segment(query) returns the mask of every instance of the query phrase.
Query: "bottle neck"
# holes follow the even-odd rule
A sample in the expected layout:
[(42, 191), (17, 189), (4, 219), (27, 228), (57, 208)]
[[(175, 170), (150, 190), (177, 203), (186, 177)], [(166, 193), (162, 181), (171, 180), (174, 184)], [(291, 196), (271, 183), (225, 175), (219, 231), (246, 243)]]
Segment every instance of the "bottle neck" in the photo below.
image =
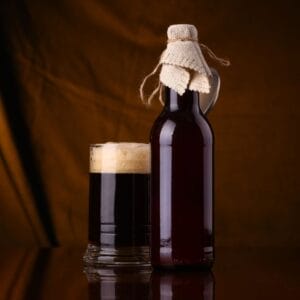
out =
[(194, 91), (188, 90), (185, 91), (183, 95), (179, 95), (177, 92), (172, 89), (168, 87), (164, 87), (165, 97), (165, 110), (168, 111), (172, 112), (176, 111), (187, 112), (197, 114), (201, 114), (202, 116), (202, 112), (199, 106), (199, 93)]

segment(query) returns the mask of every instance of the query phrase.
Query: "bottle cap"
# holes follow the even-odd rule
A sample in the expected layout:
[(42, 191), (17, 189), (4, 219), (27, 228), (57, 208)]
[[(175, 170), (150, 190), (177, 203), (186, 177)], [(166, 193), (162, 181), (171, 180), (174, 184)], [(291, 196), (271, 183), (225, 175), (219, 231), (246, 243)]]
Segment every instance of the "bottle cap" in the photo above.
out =
[(196, 28), (194, 25), (186, 24), (175, 24), (177, 25), (172, 25), (168, 27), (167, 34), (169, 40), (185, 40), (183, 39), (189, 40), (187, 39), (198, 41), (198, 33)]

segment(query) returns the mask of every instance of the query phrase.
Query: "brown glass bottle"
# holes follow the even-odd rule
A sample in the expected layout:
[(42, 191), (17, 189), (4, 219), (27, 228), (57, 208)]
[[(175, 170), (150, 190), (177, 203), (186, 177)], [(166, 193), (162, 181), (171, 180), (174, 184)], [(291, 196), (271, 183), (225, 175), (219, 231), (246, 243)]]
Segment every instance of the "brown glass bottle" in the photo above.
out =
[(162, 112), (153, 125), (151, 133), (151, 166), (152, 170), (151, 181), (151, 262), (154, 267), (211, 267), (213, 263), (214, 253), (213, 245), (214, 241), (213, 222), (213, 134), (210, 126), (199, 106), (199, 93), (188, 90), (181, 96), (172, 89), (165, 87), (165, 105)]

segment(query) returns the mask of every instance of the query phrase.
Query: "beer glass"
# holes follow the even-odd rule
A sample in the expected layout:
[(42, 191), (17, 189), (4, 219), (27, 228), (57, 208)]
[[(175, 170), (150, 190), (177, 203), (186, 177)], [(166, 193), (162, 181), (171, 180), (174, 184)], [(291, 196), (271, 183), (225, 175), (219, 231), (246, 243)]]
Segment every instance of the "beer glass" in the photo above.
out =
[(95, 266), (149, 266), (149, 203), (150, 149), (149, 144), (135, 143), (110, 143), (102, 144), (91, 144), (90, 149), (89, 210), (89, 226), (88, 233), (89, 241), (87, 249), (84, 256), (84, 261), (86, 265)]

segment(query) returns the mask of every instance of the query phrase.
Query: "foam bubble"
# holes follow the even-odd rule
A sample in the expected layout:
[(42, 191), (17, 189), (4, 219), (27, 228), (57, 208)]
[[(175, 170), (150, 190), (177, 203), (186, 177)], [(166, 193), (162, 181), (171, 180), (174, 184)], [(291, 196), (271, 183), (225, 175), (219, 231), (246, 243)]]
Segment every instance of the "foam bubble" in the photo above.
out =
[(91, 145), (90, 150), (90, 173), (128, 173), (145, 174), (150, 173), (150, 145), (141, 143), (115, 143), (109, 142), (104, 144), (97, 144)]

